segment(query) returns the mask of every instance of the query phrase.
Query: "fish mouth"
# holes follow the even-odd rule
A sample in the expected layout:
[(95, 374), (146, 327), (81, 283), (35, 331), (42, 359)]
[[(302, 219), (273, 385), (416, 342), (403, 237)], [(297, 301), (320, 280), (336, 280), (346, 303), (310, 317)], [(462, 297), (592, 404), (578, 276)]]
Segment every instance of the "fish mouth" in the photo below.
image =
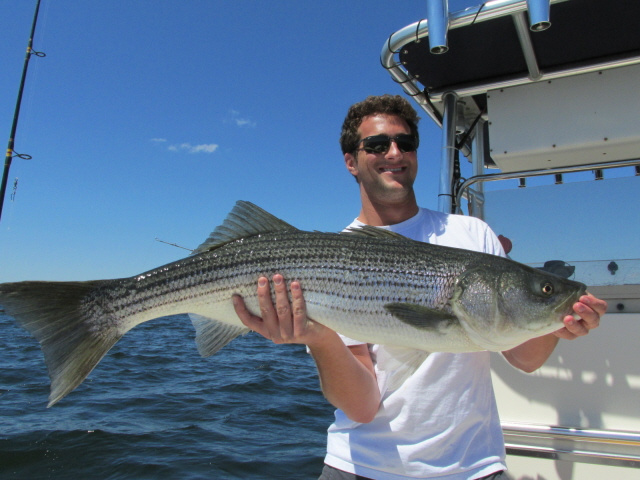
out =
[(577, 302), (581, 296), (585, 295), (587, 287), (583, 284), (579, 283), (580, 288), (575, 294), (570, 296), (555, 309), (555, 312), (559, 314), (566, 315), (573, 314), (573, 304)]

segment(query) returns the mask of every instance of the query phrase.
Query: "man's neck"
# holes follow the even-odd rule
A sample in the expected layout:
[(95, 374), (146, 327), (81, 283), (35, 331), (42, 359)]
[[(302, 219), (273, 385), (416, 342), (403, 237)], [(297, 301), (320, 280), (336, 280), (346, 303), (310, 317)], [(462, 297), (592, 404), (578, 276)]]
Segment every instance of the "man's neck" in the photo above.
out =
[(366, 198), (362, 198), (362, 208), (358, 217), (358, 220), (365, 224), (373, 226), (386, 226), (401, 223), (411, 218), (417, 214), (419, 210), (415, 197), (416, 196), (412, 194), (400, 202), (393, 203), (373, 202)]

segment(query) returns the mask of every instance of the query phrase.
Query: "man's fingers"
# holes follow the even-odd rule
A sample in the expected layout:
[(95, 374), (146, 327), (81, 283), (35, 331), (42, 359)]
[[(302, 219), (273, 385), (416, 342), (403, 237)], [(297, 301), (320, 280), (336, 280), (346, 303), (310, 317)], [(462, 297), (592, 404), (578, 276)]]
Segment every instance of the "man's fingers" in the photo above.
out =
[(572, 316), (568, 316), (564, 321), (565, 327), (572, 336), (576, 337), (583, 336), (589, 334), (589, 329), (585, 323), (585, 321), (576, 319)]
[[(298, 281), (293, 281), (288, 288), (284, 278), (281, 274), (274, 274), (271, 284), (266, 277), (260, 277), (258, 281), (257, 296), (261, 316), (254, 315), (248, 310), (242, 297), (236, 294), (232, 298), (234, 307), (237, 314), (244, 325), (276, 343), (304, 343), (302, 340), (307, 333), (310, 323), (307, 318), (306, 306), (301, 287)], [(271, 287), (275, 295), (275, 302), (272, 296)]]
[(300, 284), (296, 281), (293, 281), (290, 286), (291, 290), (292, 301), (291, 305), (292, 311), (292, 316), (294, 332), (299, 334), (304, 332), (308, 326), (307, 323), (308, 322), (306, 309), (306, 305)]
[(264, 329), (260, 333), (267, 338), (277, 342), (280, 337), (279, 332), (279, 327), (277, 315), (272, 301), (270, 284), (266, 277), (260, 277), (258, 281), (257, 294), (260, 310), (260, 314), (262, 318)]
[(278, 333), (282, 341), (286, 342), (292, 340), (294, 333), (292, 322), (291, 305), (286, 284), (281, 274), (275, 274), (272, 278), (274, 287), (275, 297), (275, 308), (277, 316), (279, 330)]
[(248, 310), (245, 303), (243, 298), (237, 294), (232, 295), (232, 300), (236, 313), (240, 319), (243, 324), (252, 330), (257, 331), (261, 331), (263, 322), (261, 318), (254, 315)]

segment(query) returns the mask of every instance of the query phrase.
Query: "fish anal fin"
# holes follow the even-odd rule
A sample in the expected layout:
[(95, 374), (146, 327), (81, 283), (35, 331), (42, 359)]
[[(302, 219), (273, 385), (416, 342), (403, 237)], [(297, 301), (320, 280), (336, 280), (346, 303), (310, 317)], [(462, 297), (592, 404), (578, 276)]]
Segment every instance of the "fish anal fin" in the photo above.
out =
[(459, 324), (459, 321), (455, 315), (421, 305), (408, 303), (390, 303), (383, 306), (385, 310), (404, 323), (419, 329), (439, 333), (455, 325)]
[(282, 231), (293, 231), (298, 229), (278, 218), (252, 203), (245, 201), (238, 201), (221, 225), (215, 228), (206, 241), (192, 251), (192, 255), (203, 253), (218, 248), (223, 245), (238, 239), (257, 235)]
[(216, 353), (234, 339), (249, 332), (248, 327), (228, 324), (201, 315), (190, 313), (189, 316), (196, 331), (196, 344), (199, 352), (202, 357), (207, 357)]

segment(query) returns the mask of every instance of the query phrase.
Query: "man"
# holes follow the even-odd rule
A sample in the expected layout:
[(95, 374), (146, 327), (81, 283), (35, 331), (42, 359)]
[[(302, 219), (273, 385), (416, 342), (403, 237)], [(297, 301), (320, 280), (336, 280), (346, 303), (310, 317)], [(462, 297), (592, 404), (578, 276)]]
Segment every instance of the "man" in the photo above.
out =
[[(294, 281), (288, 287), (281, 275), (274, 275), (275, 306), (271, 300), (271, 287), (268, 278), (259, 278), (257, 289), (261, 311), (259, 317), (248, 311), (240, 297), (234, 296), (236, 312), (245, 325), (276, 343), (299, 343), (306, 344), (317, 365), (323, 394), (337, 408), (335, 422), (329, 427), (327, 454), (321, 479), (383, 479), (437, 478), (443, 480), (489, 478), (504, 478), (504, 445), (490, 378), (488, 352), (454, 354), (433, 352), (399, 387), (389, 388), (393, 374), (389, 366), (394, 350), (380, 345), (368, 345), (345, 337), (307, 318), (301, 285)], [(387, 228), (417, 240), (501, 255), (505, 255), (499, 240), (485, 223), (473, 217), (446, 214), (419, 208), (412, 187), (417, 174), (418, 118), (410, 104), (400, 96), (369, 97), (351, 107), (344, 122), (340, 140), (346, 167), (358, 182), (362, 204), (359, 215), (351, 226), (369, 225)], [(567, 315), (564, 328), (552, 334), (533, 339), (502, 354), (512, 365), (527, 372), (534, 371), (546, 361), (560, 338), (573, 339), (584, 335), (598, 326), (600, 317), (606, 310), (606, 302), (586, 294), (573, 306), (580, 320)]]

